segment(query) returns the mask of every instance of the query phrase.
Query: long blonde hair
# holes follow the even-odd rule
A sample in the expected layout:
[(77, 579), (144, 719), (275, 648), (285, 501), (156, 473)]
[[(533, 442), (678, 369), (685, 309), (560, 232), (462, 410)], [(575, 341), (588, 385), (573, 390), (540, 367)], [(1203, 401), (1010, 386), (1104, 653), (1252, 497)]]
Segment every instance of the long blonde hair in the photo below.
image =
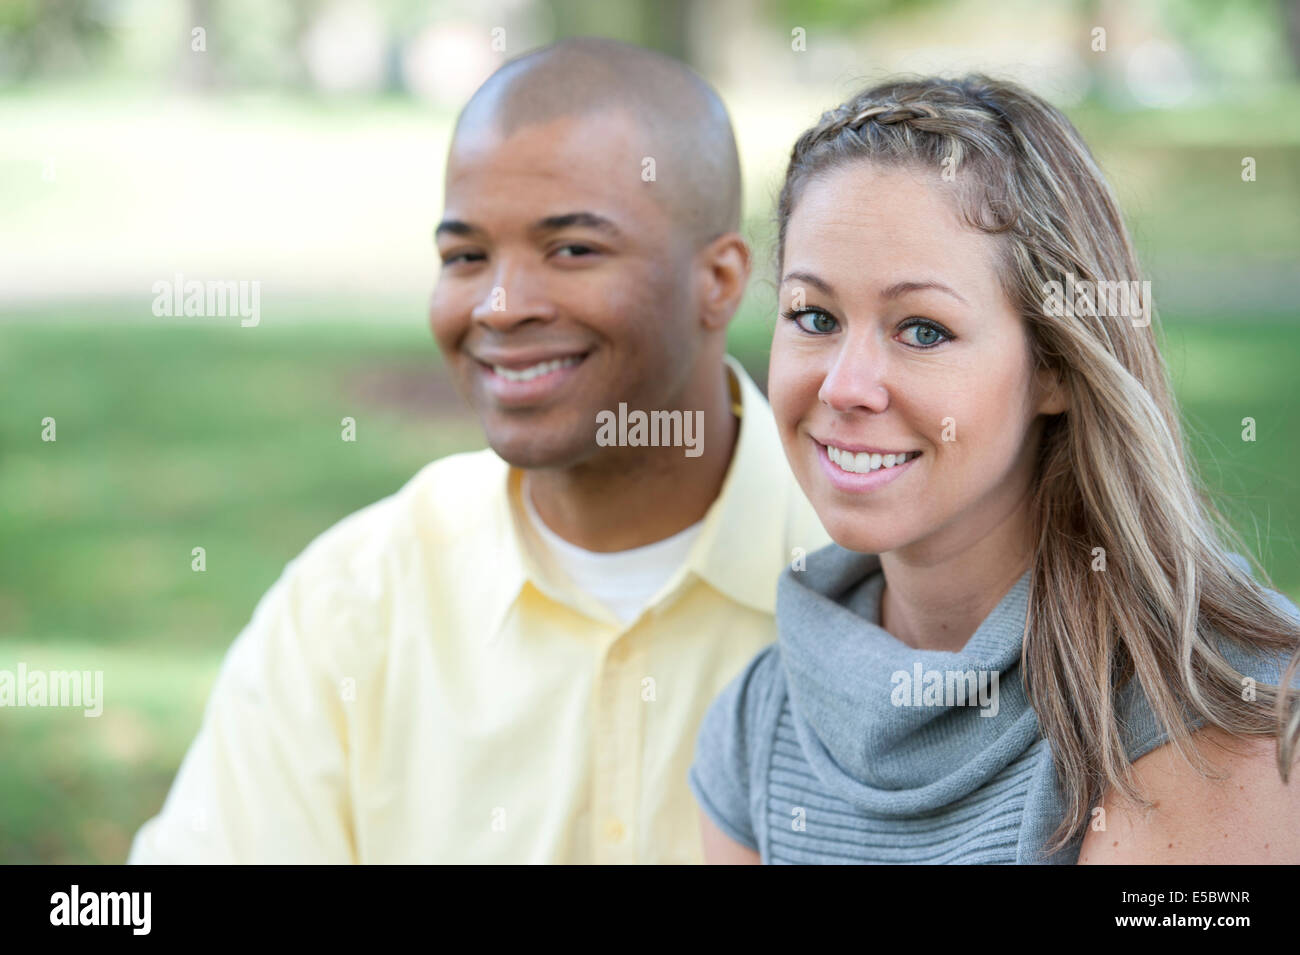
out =
[[(1300, 624), (1274, 604), (1263, 586), (1276, 589), (1256, 560), (1254, 577), (1231, 556), (1250, 552), (1213, 503), (1185, 448), (1179, 414), (1155, 336), (1159, 325), (1114, 194), (1081, 136), (1059, 110), (1014, 84), (974, 75), (958, 80), (931, 78), (877, 84), (824, 115), (795, 142), (778, 204), (778, 256), (782, 259), (789, 216), (809, 178), (840, 164), (860, 162), (922, 166), (950, 183), (968, 225), (1001, 239), (1003, 288), (1027, 324), (1034, 363), (1057, 371), (1070, 395), (1069, 411), (1047, 419), (1031, 503), (1035, 549), (1022, 666), (1026, 691), (1054, 757), (1066, 813), (1051, 839), (1052, 852), (1068, 845), (1110, 788), (1143, 806), (1116, 721), (1118, 690), (1135, 677), (1178, 752), (1204, 774), (1208, 767), (1193, 747), (1184, 714), (1190, 712), (1235, 736), (1276, 736), (1279, 774), (1287, 780), (1300, 730), (1300, 716), (1277, 685), (1259, 682), (1253, 702), (1244, 705), (1243, 680), (1219, 651), (1219, 634), (1261, 651), (1294, 654), (1279, 685), (1288, 686), (1300, 660)], [(1047, 309), (1044, 290), (1071, 277), (1076, 282), (1124, 282), (1152, 322), (1142, 328), (1089, 309)]]

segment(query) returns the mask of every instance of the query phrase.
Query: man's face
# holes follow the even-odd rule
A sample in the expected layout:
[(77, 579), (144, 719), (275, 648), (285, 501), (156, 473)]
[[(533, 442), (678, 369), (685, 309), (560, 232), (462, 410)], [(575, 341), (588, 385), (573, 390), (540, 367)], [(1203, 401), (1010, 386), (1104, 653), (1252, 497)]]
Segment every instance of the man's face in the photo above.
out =
[(509, 135), (479, 126), (459, 133), (447, 167), (444, 217), (436, 238), (442, 269), (429, 306), (432, 331), (457, 387), (479, 416), (489, 445), (505, 460), (518, 467), (568, 467), (607, 451), (596, 443), (596, 416), (601, 410), (670, 408), (688, 377), (702, 339), (692, 291), (692, 246), (655, 191), (663, 185), (640, 178), (645, 148), (631, 119), (621, 112), (604, 112), (521, 126)]

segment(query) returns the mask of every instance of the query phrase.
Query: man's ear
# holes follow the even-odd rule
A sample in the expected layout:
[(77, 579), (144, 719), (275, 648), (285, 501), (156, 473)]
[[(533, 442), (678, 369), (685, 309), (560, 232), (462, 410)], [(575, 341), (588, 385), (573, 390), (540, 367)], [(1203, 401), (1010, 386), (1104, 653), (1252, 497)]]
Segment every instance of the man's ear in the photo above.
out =
[(1069, 409), (1070, 396), (1059, 369), (1040, 367), (1036, 373), (1039, 400), (1037, 410), (1038, 414), (1053, 415), (1063, 413)]
[(700, 275), (702, 284), (701, 305), (701, 317), (707, 328), (717, 330), (725, 329), (742, 300), (750, 276), (751, 266), (751, 254), (748, 244), (737, 232), (728, 232), (714, 239), (699, 253)]

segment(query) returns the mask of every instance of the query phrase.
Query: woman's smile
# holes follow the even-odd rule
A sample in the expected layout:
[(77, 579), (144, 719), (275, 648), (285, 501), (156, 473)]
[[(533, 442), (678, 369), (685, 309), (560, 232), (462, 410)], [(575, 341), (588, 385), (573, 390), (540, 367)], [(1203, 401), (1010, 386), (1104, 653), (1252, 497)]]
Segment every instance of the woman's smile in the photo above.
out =
[(835, 488), (846, 492), (863, 493), (874, 491), (896, 481), (910, 470), (921, 455), (921, 451), (880, 453), (873, 451), (856, 451), (841, 446), (824, 444), (814, 438), (810, 438), (815, 448), (824, 473)]

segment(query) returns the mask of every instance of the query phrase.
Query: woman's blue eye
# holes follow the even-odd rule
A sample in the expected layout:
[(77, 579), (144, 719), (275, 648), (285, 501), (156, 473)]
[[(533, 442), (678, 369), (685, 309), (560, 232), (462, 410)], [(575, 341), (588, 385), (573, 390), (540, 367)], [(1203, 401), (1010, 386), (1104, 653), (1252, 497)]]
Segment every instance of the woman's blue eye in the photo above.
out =
[(939, 326), (930, 322), (917, 320), (905, 326), (904, 331), (913, 329), (917, 330), (915, 343), (918, 347), (925, 348), (933, 347), (952, 337)]
[[(800, 329), (811, 334), (824, 335), (834, 331), (837, 326), (836, 320), (825, 312), (813, 309), (787, 310), (783, 316), (795, 322)], [(811, 319), (810, 324), (805, 324), (804, 319)]]
[[(788, 310), (783, 313), (784, 317), (793, 321), (805, 333), (816, 335), (826, 335), (838, 330), (838, 323), (836, 319), (825, 312), (815, 309), (802, 309), (800, 310)], [(917, 332), (913, 343), (914, 347), (925, 349), (932, 348), (954, 337), (941, 326), (928, 320), (914, 319), (904, 325), (903, 331), (915, 328)]]

